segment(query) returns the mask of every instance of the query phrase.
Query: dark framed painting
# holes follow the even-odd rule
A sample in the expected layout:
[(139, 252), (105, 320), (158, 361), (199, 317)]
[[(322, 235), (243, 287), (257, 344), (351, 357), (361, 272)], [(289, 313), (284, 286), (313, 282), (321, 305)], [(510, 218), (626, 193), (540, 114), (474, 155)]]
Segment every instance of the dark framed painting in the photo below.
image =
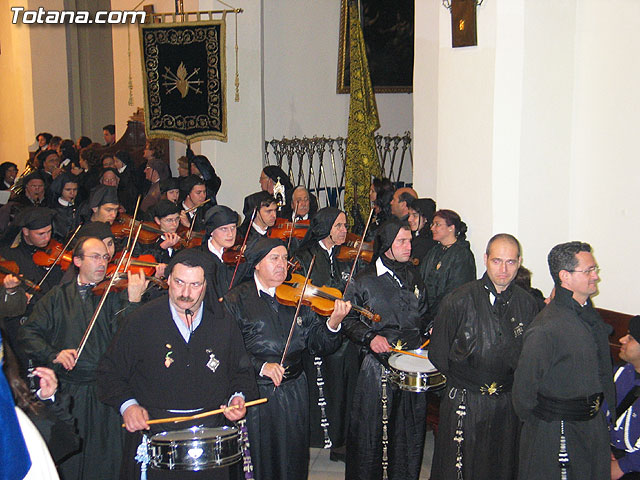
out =
[[(372, 84), (376, 93), (412, 93), (414, 53), (414, 0), (360, 0), (360, 14)], [(348, 9), (348, 0), (341, 0), (338, 65), (337, 93), (350, 93), (350, 69), (348, 27), (349, 16)]]

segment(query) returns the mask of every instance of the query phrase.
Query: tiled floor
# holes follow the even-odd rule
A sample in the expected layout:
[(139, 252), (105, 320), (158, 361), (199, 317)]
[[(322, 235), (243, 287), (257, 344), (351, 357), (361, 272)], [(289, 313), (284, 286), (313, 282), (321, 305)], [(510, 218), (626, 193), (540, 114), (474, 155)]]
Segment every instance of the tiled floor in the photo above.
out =
[[(341, 462), (332, 462), (329, 458), (329, 450), (317, 448), (310, 448), (310, 469), (309, 480), (345, 480), (344, 476), (345, 470), (345, 464)], [(433, 432), (428, 431), (426, 437), (423, 462), (420, 476), (420, 480), (428, 480), (430, 476), (431, 462), (433, 453), (434, 441)]]

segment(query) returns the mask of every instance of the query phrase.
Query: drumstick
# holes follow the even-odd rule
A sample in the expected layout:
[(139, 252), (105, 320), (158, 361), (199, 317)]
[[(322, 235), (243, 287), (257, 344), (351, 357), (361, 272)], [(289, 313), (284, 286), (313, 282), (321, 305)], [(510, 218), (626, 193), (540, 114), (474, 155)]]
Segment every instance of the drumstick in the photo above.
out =
[[(229, 410), (240, 408), (238, 405), (233, 405), (228, 407), (210, 411), (190, 416), (177, 417), (156, 419), (145, 422), (149, 425), (164, 423), (177, 423), (186, 421), (193, 420), (215, 415), (223, 412)], [(244, 407), (248, 407), (264, 403), (265, 403), (269, 400), (266, 398), (263, 398), (245, 403)], [(125, 424), (120, 425), (124, 428)]]
[(391, 351), (403, 354), (408, 355), (415, 357), (424, 359), (429, 360), (427, 356), (425, 356), (417, 354), (407, 351), (397, 349), (393, 348), (390, 348)]
[(430, 342), (430, 338), (426, 340), (419, 348), (420, 349), (422, 349), (427, 346)]

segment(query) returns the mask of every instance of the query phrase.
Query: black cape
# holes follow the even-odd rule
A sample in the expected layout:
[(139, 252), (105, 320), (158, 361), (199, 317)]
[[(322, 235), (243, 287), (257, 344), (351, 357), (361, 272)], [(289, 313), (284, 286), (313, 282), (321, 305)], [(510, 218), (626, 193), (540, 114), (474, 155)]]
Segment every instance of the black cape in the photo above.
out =
[[(560, 438), (560, 421), (543, 421), (532, 413), (538, 404), (538, 394), (559, 399), (583, 398), (596, 393), (603, 392), (608, 405), (615, 405), (615, 390), (608, 344), (609, 328), (602, 320), (588, 299), (586, 306), (580, 306), (572, 297), (572, 292), (556, 285), (555, 298), (538, 314), (525, 335), (523, 348), (515, 374), (513, 389), (513, 403), (516, 412), (524, 423), (521, 435), (518, 478), (523, 480), (561, 478), (558, 457)], [(591, 480), (610, 478), (610, 464), (609, 437), (604, 413), (601, 409), (594, 418), (586, 421), (564, 421), (570, 475), (570, 479)]]
[[(367, 352), (360, 368), (353, 404), (359, 407), (352, 410), (348, 431), (346, 461), (346, 479), (370, 480), (382, 478), (382, 433), (383, 429), (382, 386), (383, 365), (387, 356), (376, 356), (368, 349), (371, 341), (376, 335), (384, 336), (392, 346), (402, 343), (404, 349), (415, 349), (420, 346), (427, 326), (425, 288), (416, 270), (409, 266), (401, 286), (391, 274), (387, 273), (378, 276), (375, 261), (354, 279), (345, 296), (355, 304), (368, 307), (382, 317), (380, 323), (372, 323), (352, 310), (343, 322), (343, 330), (352, 341), (364, 347)], [(419, 479), (426, 429), (426, 393), (416, 393), (401, 391), (387, 379), (387, 396), (389, 439), (389, 460), (388, 475), (390, 479)]]
[[(444, 298), (435, 321), (429, 349), (429, 357), (438, 370), (447, 377), (447, 385), (440, 404), (440, 414), (431, 474), (432, 480), (457, 479), (456, 457), (458, 444), (454, 441), (458, 422), (457, 411), (461, 403), (464, 389), (466, 412), (463, 422), (463, 450), (462, 471), (464, 478), (489, 478), (499, 480), (515, 479), (517, 472), (517, 448), (520, 424), (511, 405), (511, 388), (514, 372), (522, 345), (522, 336), (538, 311), (537, 302), (524, 290), (513, 283), (498, 296), (486, 273), (482, 279), (467, 283)], [(488, 390), (494, 382), (502, 386), (496, 395), (488, 395)], [(494, 294), (494, 305), (490, 301), (490, 291)]]
[[(307, 478), (309, 465), (309, 426), (307, 382), (301, 363), (302, 352), (307, 348), (313, 354), (331, 354), (340, 344), (340, 334), (330, 332), (322, 319), (306, 307), (302, 307), (299, 316), (300, 321), (294, 319), (295, 307), (281, 305), (276, 302), (258, 295), (255, 281), (251, 280), (232, 289), (225, 297), (224, 304), (240, 326), (246, 347), (253, 365), (261, 397), (267, 397), (269, 402), (257, 409), (250, 409), (247, 416), (255, 480), (294, 480)], [(258, 376), (264, 362), (280, 363), (292, 322), (297, 322), (284, 365), (290, 375), (276, 390), (270, 378)]]
[[(257, 389), (252, 369), (238, 328), (219, 303), (208, 305), (205, 301), (202, 322), (192, 333), (188, 343), (184, 341), (171, 316), (168, 297), (164, 295), (148, 303), (129, 316), (109, 347), (99, 366), (98, 390), (101, 400), (111, 406), (118, 412), (122, 404), (129, 399), (136, 399), (149, 413), (150, 419), (179, 416), (167, 410), (214, 410), (225, 404), (234, 393), (239, 392), (244, 394), (247, 401), (257, 398)], [(127, 433), (121, 478), (140, 479), (139, 466), (135, 460), (135, 452), (141, 437), (140, 433)], [(164, 424), (152, 426), (151, 435), (163, 431), (190, 428), (193, 424), (188, 422), (176, 425)], [(218, 427), (228, 422), (222, 414), (201, 420), (195, 424), (210, 427)], [(163, 478), (198, 478), (183, 472), (173, 472), (173, 477), (166, 476), (172, 472), (164, 472)], [(213, 372), (208, 366), (212, 354), (219, 363)], [(223, 473), (216, 469), (213, 473)]]

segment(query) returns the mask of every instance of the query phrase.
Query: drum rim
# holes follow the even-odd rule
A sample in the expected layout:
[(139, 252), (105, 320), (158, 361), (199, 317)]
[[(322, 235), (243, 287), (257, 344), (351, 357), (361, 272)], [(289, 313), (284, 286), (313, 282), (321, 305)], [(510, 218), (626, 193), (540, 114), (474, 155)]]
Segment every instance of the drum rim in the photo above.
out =
[[(400, 368), (393, 364), (393, 359), (400, 358), (405, 354), (397, 352), (393, 352), (390, 356), (388, 360), (389, 365), (394, 369), (400, 372), (409, 373), (413, 373), (430, 374), (439, 373), (437, 369), (433, 363), (430, 359), (426, 359), (429, 363), (431, 365), (432, 369), (424, 371), (406, 370)], [(428, 349), (413, 349), (411, 350), (406, 350), (406, 352), (414, 353), (419, 355), (428, 356)], [(426, 360), (424, 359), (416, 359), (419, 360)]]

